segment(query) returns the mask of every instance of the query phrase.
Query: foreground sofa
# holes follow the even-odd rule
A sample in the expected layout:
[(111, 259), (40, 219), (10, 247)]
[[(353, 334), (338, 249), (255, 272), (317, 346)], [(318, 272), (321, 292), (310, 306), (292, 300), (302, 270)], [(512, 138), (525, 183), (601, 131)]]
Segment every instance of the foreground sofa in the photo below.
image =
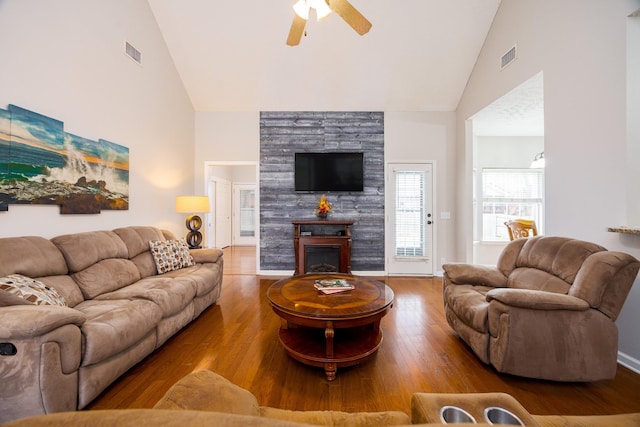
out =
[(221, 289), (223, 266), (222, 250), (216, 249), (201, 249), (189, 251), (183, 240), (177, 240), (173, 234), (153, 227), (133, 226), (107, 231), (97, 231), (63, 235), (49, 240), (41, 237), (22, 237), (0, 238), (0, 422), (33, 415), (82, 409), (122, 374), (156, 349), (218, 299)]
[(617, 368), (618, 332), (615, 322), (640, 268), (640, 262), (630, 255), (607, 250), (599, 245), (569, 238), (544, 236), (515, 239), (504, 248), (496, 267), (462, 264), (447, 264), (443, 266), (443, 296), (446, 318), (449, 324), (482, 361), (493, 366), (497, 371), (525, 377), (562, 381), (594, 381), (614, 378)]
[(2, 424), (3, 427), (73, 426), (116, 427), (173, 426), (177, 427), (222, 426), (306, 426), (314, 425), (327, 426), (372, 427), (399, 425), (442, 425), (441, 414), (442, 408), (451, 407), (458, 408), (472, 416), (479, 425), (488, 425), (484, 413), (487, 408), (499, 408), (512, 414), (526, 426), (550, 427), (607, 426), (625, 426), (640, 425), (640, 413), (597, 416), (532, 415), (513, 397), (504, 393), (415, 393), (411, 399), (410, 415), (401, 411), (367, 412), (352, 413), (337, 411), (295, 411), (259, 406), (254, 395), (213, 372), (204, 370), (192, 373), (177, 382), (152, 409), (109, 410), (70, 412), (28, 418)]

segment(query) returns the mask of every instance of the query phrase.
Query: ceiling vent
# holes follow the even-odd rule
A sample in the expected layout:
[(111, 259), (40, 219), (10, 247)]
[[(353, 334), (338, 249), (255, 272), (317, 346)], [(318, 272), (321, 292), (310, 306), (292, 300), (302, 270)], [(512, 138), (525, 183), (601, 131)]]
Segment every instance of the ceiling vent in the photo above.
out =
[(500, 70), (502, 70), (516, 59), (517, 57), (516, 45), (515, 45), (501, 57), (501, 65)]
[(128, 42), (125, 42), (125, 54), (137, 63), (141, 65), (141, 52), (138, 50)]

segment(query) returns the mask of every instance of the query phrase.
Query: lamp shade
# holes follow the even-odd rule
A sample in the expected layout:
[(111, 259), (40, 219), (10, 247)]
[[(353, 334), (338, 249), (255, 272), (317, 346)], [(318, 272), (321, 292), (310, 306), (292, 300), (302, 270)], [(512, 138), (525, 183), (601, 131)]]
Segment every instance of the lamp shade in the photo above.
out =
[(206, 196), (178, 196), (176, 199), (176, 212), (183, 213), (205, 213), (210, 211), (209, 198)]

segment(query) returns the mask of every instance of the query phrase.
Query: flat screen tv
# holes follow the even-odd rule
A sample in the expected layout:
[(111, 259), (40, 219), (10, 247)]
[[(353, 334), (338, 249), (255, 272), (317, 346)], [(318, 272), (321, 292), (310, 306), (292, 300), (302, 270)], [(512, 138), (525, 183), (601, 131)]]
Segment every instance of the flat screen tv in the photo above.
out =
[(301, 152), (295, 154), (295, 191), (304, 192), (332, 192), (336, 191), (351, 192), (363, 192), (364, 180), (364, 165), (362, 152), (329, 152), (317, 153)]

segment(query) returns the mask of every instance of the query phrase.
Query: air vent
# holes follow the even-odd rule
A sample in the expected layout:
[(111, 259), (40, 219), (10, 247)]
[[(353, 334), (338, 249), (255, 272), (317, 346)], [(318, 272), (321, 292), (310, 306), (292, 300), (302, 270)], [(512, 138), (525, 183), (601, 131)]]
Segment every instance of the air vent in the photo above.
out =
[(501, 66), (500, 68), (501, 70), (514, 61), (517, 57), (516, 47), (515, 45), (501, 57)]
[(129, 43), (125, 41), (125, 51), (126, 55), (136, 62), (136, 63), (141, 64), (141, 52)]

